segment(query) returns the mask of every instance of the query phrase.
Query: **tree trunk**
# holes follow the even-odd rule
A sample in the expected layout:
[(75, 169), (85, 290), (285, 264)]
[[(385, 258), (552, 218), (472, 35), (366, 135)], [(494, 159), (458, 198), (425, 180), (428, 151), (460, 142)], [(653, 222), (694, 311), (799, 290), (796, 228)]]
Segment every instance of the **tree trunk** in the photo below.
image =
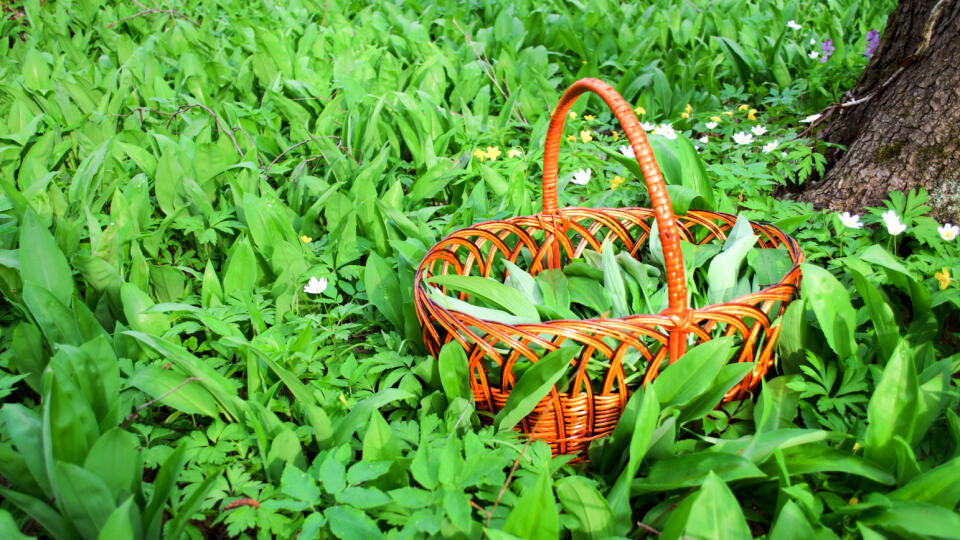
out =
[(960, 0), (901, 0), (896, 10), (890, 15), (879, 47), (844, 103), (828, 107), (821, 119), (828, 122), (818, 135), (819, 139), (846, 146), (846, 151), (832, 149), (827, 152), (827, 172), (800, 195), (801, 199), (829, 209), (858, 211), (865, 206), (878, 206), (890, 191), (925, 188), (929, 194), (934, 217), (960, 223)]

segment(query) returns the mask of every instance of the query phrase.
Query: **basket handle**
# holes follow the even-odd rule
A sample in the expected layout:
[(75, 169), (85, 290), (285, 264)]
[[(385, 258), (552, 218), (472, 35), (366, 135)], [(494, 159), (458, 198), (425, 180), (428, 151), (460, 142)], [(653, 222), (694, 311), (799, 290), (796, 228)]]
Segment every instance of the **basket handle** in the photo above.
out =
[[(607, 103), (623, 128), (643, 173), (645, 183), (649, 192), (663, 250), (668, 283), (669, 306), (668, 311), (675, 317), (687, 316), (687, 294), (684, 267), (680, 242), (681, 238), (663, 178), (645, 134), (630, 106), (611, 86), (595, 78), (585, 78), (576, 82), (564, 93), (552, 115), (546, 137), (543, 170), (543, 217), (557, 215), (557, 184), (559, 151), (565, 119), (574, 101), (582, 94), (588, 91), (596, 93)], [(671, 332), (671, 360), (676, 360), (685, 350), (684, 331)], [(555, 261), (559, 260), (559, 253), (555, 253)]]

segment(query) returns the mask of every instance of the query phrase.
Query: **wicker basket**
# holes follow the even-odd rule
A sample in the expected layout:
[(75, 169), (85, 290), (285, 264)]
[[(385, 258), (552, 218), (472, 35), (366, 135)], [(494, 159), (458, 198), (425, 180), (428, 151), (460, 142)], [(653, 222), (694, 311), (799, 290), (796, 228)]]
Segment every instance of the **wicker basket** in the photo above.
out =
[[(653, 381), (667, 357), (671, 363), (683, 355), (688, 345), (706, 341), (719, 334), (739, 337), (736, 361), (756, 361), (756, 367), (724, 399), (739, 399), (752, 392), (773, 362), (773, 353), (780, 326), (772, 326), (770, 312), (775, 306), (780, 314), (797, 293), (803, 256), (796, 242), (773, 225), (751, 224), (762, 248), (785, 245), (795, 265), (779, 283), (725, 303), (689, 310), (680, 240), (703, 243), (724, 239), (736, 220), (734, 215), (696, 210), (675, 217), (660, 170), (645, 135), (630, 107), (612, 87), (596, 79), (582, 79), (566, 90), (552, 116), (545, 144), (543, 180), (543, 212), (537, 215), (485, 222), (454, 232), (428, 251), (415, 276), (416, 309), (427, 349), (436, 357), (444, 344), (455, 339), (468, 352), (470, 385), (479, 409), (495, 413), (503, 407), (517, 379), (514, 367), (519, 362), (536, 362), (544, 353), (572, 341), (582, 346), (573, 362), (572, 384), (553, 389), (520, 424), (521, 430), (549, 443), (555, 454), (584, 453), (590, 441), (612, 432), (629, 397), (622, 360), (631, 349), (639, 351), (647, 365), (643, 384)], [(656, 219), (667, 272), (669, 307), (661, 313), (585, 320), (556, 320), (534, 324), (501, 324), (443, 308), (429, 298), (427, 278), (443, 274), (491, 276), (498, 256), (523, 265), (534, 275), (548, 268), (559, 268), (588, 248), (600, 251), (604, 239), (637, 257)], [(654, 208), (557, 208), (558, 156), (564, 121), (573, 102), (587, 90), (598, 94), (612, 109), (634, 150)], [(602, 376), (597, 376), (597, 365), (602, 365)]]

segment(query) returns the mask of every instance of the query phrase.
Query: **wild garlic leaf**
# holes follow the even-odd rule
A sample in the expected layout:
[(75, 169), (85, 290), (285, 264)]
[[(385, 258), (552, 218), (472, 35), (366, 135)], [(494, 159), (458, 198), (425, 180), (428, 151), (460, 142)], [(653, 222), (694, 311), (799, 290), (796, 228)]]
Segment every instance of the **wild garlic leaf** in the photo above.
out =
[(461, 312), (481, 320), (491, 321), (506, 324), (527, 324), (540, 322), (539, 315), (535, 318), (525, 318), (514, 315), (505, 311), (477, 306), (445, 295), (434, 289), (430, 289), (428, 293), (431, 299), (442, 307), (449, 310)]
[(748, 221), (741, 216), (738, 220), (727, 239), (721, 253), (715, 256), (709, 265), (708, 276), (708, 288), (707, 299), (710, 304), (718, 304), (728, 301), (736, 296), (740, 268), (747, 254), (757, 240)]
[(503, 283), (519, 292), (526, 298), (535, 305), (543, 303), (543, 296), (539, 288), (535, 279), (527, 272), (515, 264), (506, 259), (503, 262), (509, 274)]
[(627, 305), (626, 289), (619, 264), (617, 264), (615, 249), (610, 241), (605, 241), (601, 252), (603, 264), (604, 287), (612, 302), (613, 314), (614, 317), (623, 317), (629, 315), (630, 311)]
[(477, 276), (439, 275), (428, 279), (429, 282), (464, 292), (493, 306), (507, 311), (520, 318), (533, 320), (539, 323), (539, 316), (534, 303), (521, 293), (515, 289), (492, 279)]

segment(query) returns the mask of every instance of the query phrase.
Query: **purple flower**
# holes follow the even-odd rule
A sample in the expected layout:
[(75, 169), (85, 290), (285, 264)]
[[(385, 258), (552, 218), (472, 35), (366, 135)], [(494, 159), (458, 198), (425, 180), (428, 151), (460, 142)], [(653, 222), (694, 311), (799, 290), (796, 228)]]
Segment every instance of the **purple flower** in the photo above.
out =
[(826, 63), (829, 59), (835, 49), (832, 42), (832, 39), (828, 39), (822, 43), (822, 53), (820, 61), (822, 63)]
[(867, 58), (871, 58), (876, 51), (879, 45), (880, 36), (878, 30), (870, 30), (866, 36), (866, 44), (865, 53), (864, 53)]

